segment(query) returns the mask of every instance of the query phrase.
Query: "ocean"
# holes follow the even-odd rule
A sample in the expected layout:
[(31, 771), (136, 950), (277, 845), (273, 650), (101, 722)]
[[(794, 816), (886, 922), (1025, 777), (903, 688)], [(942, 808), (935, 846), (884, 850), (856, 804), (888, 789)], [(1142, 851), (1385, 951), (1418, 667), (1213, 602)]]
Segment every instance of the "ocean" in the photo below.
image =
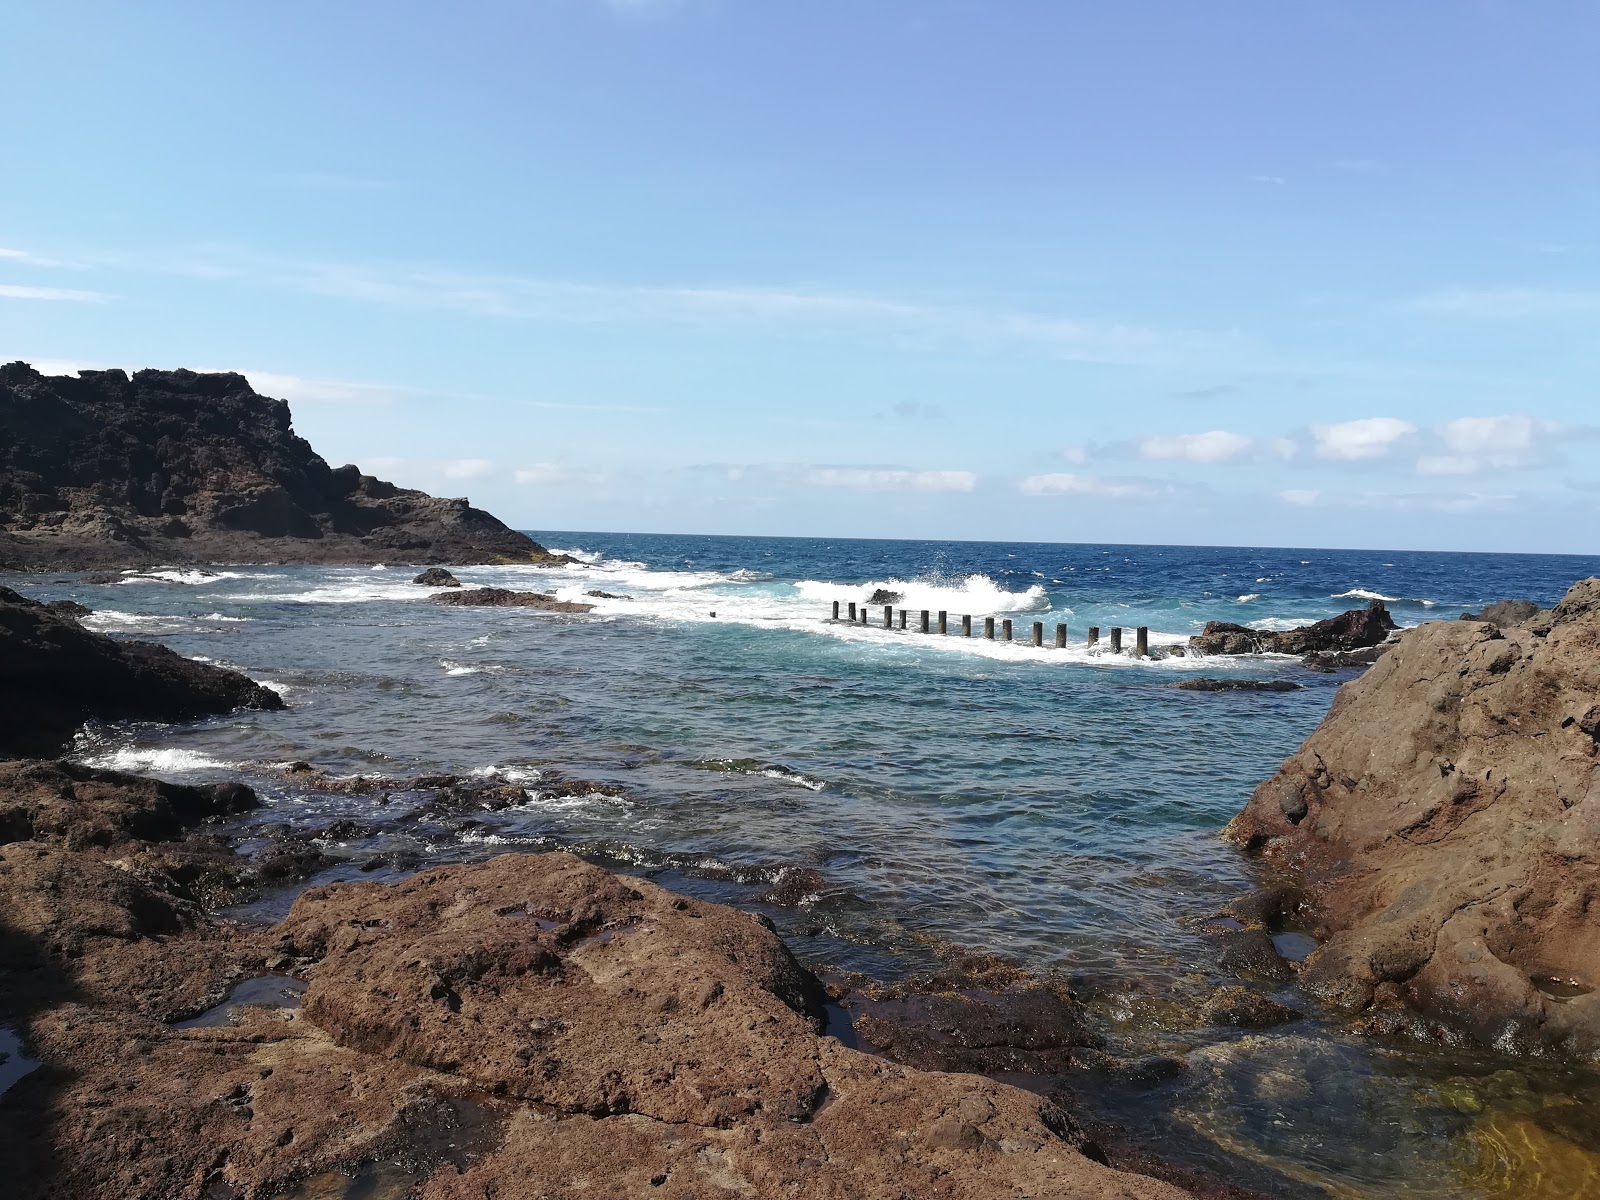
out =
[[(155, 637), (187, 655), (236, 667), (282, 692), (289, 708), (184, 725), (88, 729), (76, 750), (83, 762), (187, 781), (242, 777), (267, 803), (229, 829), (248, 850), (284, 827), (315, 831), (328, 862), (312, 880), (393, 878), (414, 866), (557, 846), (686, 891), (766, 912), (801, 959), (828, 977), (889, 981), (930, 969), (950, 945), (1009, 955), (1035, 974), (1070, 980), (1115, 1053), (1178, 1058), (1187, 1070), (1147, 1081), (1062, 1080), (1080, 1110), (1144, 1130), (1179, 1156), (1285, 1196), (1558, 1196), (1528, 1189), (1528, 1167), (1554, 1153), (1526, 1131), (1576, 1146), (1539, 1113), (1600, 1114), (1600, 1086), (1586, 1073), (1349, 1036), (1290, 987), (1279, 996), (1311, 1015), (1269, 1032), (1195, 1028), (1182, 1014), (1222, 980), (1211, 917), (1255, 883), (1258, 869), (1218, 835), (1252, 790), (1317, 725), (1349, 672), (1314, 674), (1290, 657), (1137, 659), (1108, 652), (1109, 629), (1146, 626), (1158, 651), (1216, 620), (1285, 630), (1383, 597), (1400, 625), (1451, 619), (1507, 596), (1553, 604), (1576, 578), (1600, 573), (1600, 558), (1316, 550), (678, 536), (529, 531), (581, 566), (458, 568), (462, 583), (543, 591), (596, 605), (592, 614), (434, 606), (403, 569), (249, 566), (141, 571), (98, 586), (35, 577), (0, 580), (43, 599), (74, 598), (97, 610), (84, 624), (117, 635)], [(290, 762), (308, 762), (334, 775), (460, 773), (524, 788), (526, 801), (451, 823), (296, 782)], [(901, 594), (895, 608), (949, 612), (951, 635), (910, 631), (829, 621), (833, 601), (862, 603), (878, 588)], [(1297, 691), (1198, 693), (1171, 686), (1196, 674), (1294, 681)], [(1017, 642), (960, 637), (961, 616), (1014, 621)], [(284, 887), (234, 912), (243, 919), (275, 920), (298, 889)], [(1033, 621), (1045, 622), (1046, 647), (1027, 645)], [(1068, 626), (1068, 647), (1052, 646), (1056, 623)], [(1282, 948), (1302, 954), (1304, 937), (1289, 933)]]

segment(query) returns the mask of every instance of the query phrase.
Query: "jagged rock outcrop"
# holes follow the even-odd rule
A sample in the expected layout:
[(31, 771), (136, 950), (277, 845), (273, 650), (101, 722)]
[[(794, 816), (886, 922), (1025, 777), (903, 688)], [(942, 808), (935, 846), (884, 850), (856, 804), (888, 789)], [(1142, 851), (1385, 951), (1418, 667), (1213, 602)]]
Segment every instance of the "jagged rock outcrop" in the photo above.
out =
[(433, 587), (462, 587), (461, 583), (449, 570), (439, 567), (432, 567), (418, 574), (412, 582), (418, 585)]
[(332, 468), (293, 432), (287, 403), (258, 395), (243, 376), (232, 373), (85, 371), (76, 376), (43, 376), (21, 361), (0, 366), (0, 569), (84, 569), (186, 562), (432, 563), (499, 562), (549, 563), (566, 561), (462, 499), (441, 499), (363, 475), (355, 465)]
[(1230, 838), (1294, 871), (1303, 885), (1299, 916), (1314, 923), (1320, 944), (1301, 977), (1314, 995), (1364, 1016), (1370, 1025), (1473, 1040), (1505, 1050), (1555, 1053), (1592, 1061), (1600, 1053), (1600, 715), (1600, 578), (1579, 582), (1553, 610), (1503, 629), (1489, 622), (1434, 622), (1409, 630), (1364, 676), (1342, 687), (1326, 720), (1228, 825)]
[[(0, 992), (0, 1018), (43, 1065), (13, 1084), (0, 1136), (9, 1189), (18, 1199), (163, 1200), (172, 1197), (383, 1194), (437, 1200), (533, 1195), (596, 1200), (635, 1195), (687, 1200), (763, 1196), (883, 1200), (911, 1195), (970, 1200), (1028, 1195), (1108, 1200), (1182, 1200), (1180, 1188), (1100, 1165), (1067, 1114), (1040, 1096), (978, 1076), (923, 1072), (849, 1049), (817, 1032), (818, 985), (756, 918), (597, 869), (568, 854), (513, 856), (427, 871), (399, 884), (341, 884), (306, 892), (281, 926), (257, 933), (208, 921), (183, 895), (172, 843), (131, 844), (124, 835), (174, 802), (134, 780), (124, 801), (105, 795), (114, 779), (71, 780), (91, 821), (116, 813), (104, 838), (38, 822), (0, 839), (0, 968), (17, 983)], [(198, 1023), (172, 1024), (230, 996)], [(0, 768), (0, 791), (16, 782)]]
[(284, 707), (280, 695), (235, 671), (191, 660), (157, 643), (119, 640), (84, 629), (74, 617), (0, 586), (0, 712), (0, 756), (51, 756), (67, 750), (78, 727), (90, 719), (176, 721), (246, 709), (273, 710)]
[(437, 594), (429, 598), (432, 602), (443, 605), (469, 607), (531, 607), (553, 612), (580, 613), (592, 611), (594, 606), (583, 602), (563, 601), (550, 594), (514, 591), (501, 588), (486, 587)]
[(1353, 651), (1382, 644), (1397, 628), (1383, 600), (1373, 600), (1367, 608), (1349, 610), (1337, 616), (1289, 631), (1264, 631), (1226, 622), (1208, 622), (1200, 634), (1189, 637), (1190, 653), (1228, 655), (1262, 653), (1276, 653), (1300, 655), (1331, 651)]

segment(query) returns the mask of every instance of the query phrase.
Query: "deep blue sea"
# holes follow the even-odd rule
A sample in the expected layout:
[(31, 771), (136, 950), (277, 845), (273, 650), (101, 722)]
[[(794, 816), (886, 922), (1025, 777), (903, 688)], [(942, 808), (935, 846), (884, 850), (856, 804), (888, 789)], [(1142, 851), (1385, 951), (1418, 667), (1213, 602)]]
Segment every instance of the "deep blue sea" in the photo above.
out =
[[(130, 573), (111, 585), (4, 579), (29, 595), (75, 598), (97, 610), (85, 623), (113, 634), (156, 638), (189, 655), (235, 666), (281, 690), (290, 709), (183, 726), (92, 729), (78, 751), (89, 762), (187, 780), (243, 776), (268, 802), (235, 830), (248, 847), (275, 823), (335, 832), (322, 845), (338, 862), (315, 879), (353, 878), (376, 853), (450, 862), (517, 848), (567, 847), (670, 885), (767, 911), (802, 959), (822, 970), (888, 979), (931, 966), (941, 944), (996, 950), (1073, 981), (1116, 1045), (1186, 1057), (1191, 1069), (1177, 1082), (1105, 1100), (1108, 1116), (1145, 1121), (1218, 1163), (1249, 1160), (1282, 1195), (1493, 1196), (1519, 1194), (1517, 1139), (1481, 1127), (1500, 1100), (1462, 1108), (1457, 1084), (1524, 1067), (1373, 1045), (1315, 1017), (1263, 1035), (1190, 1028), (1175, 1012), (1219, 978), (1207, 918), (1251, 885), (1255, 867), (1217, 836), (1251, 791), (1317, 725), (1347, 674), (1315, 675), (1290, 658), (1141, 660), (1109, 652), (1109, 628), (1147, 626), (1157, 651), (1217, 619), (1282, 630), (1383, 598), (1401, 625), (1445, 619), (1513, 595), (1553, 604), (1575, 579), (1600, 572), (1600, 558), (1311, 550), (673, 536), (532, 531), (540, 541), (584, 560), (574, 568), (459, 567), (463, 583), (548, 591), (596, 604), (588, 615), (432, 606), (404, 569), (243, 566)], [(339, 775), (457, 772), (525, 787), (527, 800), (458, 828), (405, 819), (370, 797), (318, 794), (282, 771), (297, 759)], [(896, 608), (949, 612), (951, 636), (882, 629), (879, 606), (867, 626), (830, 622), (832, 601), (862, 603), (878, 587), (902, 594)], [(1170, 686), (1196, 674), (1292, 679), (1296, 692), (1194, 693)], [(1529, 1068), (1518, 1095), (1572, 1102), (1591, 1084)], [(763, 905), (761, 890), (798, 868), (818, 875), (798, 906)], [(1014, 621), (1017, 643), (959, 637), (961, 615)], [(1031, 622), (1068, 625), (1067, 650), (1025, 644)], [(610, 785), (605, 792), (540, 791), (553, 772)], [(293, 896), (284, 891), (239, 914), (272, 919)]]

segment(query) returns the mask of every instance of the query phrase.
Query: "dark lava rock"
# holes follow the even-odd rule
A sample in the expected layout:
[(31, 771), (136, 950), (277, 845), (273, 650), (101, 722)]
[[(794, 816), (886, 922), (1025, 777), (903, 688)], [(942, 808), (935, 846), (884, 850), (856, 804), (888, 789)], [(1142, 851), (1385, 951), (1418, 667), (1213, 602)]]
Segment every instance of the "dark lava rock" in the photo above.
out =
[(1469, 621), (1484, 621), (1501, 628), (1513, 627), (1526, 623), (1543, 612), (1539, 605), (1527, 599), (1509, 599), (1492, 603), (1486, 606), (1480, 614), (1462, 614), (1461, 619)]
[(89, 719), (179, 721), (241, 709), (276, 710), (284, 707), (281, 696), (236, 672), (190, 660), (163, 646), (143, 641), (121, 641), (83, 629), (76, 621), (5, 588), (0, 588), (0, 707), (7, 715), (0, 723), (0, 754), (22, 757), (47, 757), (66, 751), (78, 727)]
[(585, 593), (588, 596), (601, 599), (624, 600), (632, 600), (631, 596), (608, 593), (602, 590), (590, 590)]
[(434, 567), (423, 571), (412, 580), (414, 584), (433, 587), (461, 587), (460, 581), (447, 569), (440, 567)]
[(44, 606), (51, 612), (61, 616), (73, 619), (77, 619), (91, 614), (93, 609), (72, 600), (62, 599), (48, 602)]
[(1209, 1024), (1253, 1029), (1266, 1028), (1286, 1023), (1301, 1017), (1299, 1012), (1257, 991), (1235, 985), (1230, 985), (1218, 989), (1201, 1008), (1201, 1015)]
[(1302, 685), (1291, 681), (1272, 680), (1230, 679), (1210, 677), (1198, 677), (1174, 683), (1168, 686), (1181, 690), (1204, 692), (1249, 691), (1285, 692), (1301, 689)]
[(864, 602), (870, 605), (892, 605), (900, 603), (903, 599), (903, 593), (886, 589), (878, 588)]
[(567, 562), (463, 499), (440, 499), (362, 474), (353, 464), (333, 469), (293, 432), (287, 403), (258, 395), (243, 376), (233, 373), (82, 371), (76, 376), (43, 376), (24, 362), (0, 365), (0, 569), (144, 567), (160, 563), (217, 561), (346, 563), (509, 562), (548, 564)]
[(1373, 664), (1393, 647), (1392, 641), (1375, 646), (1351, 651), (1329, 650), (1308, 652), (1302, 659), (1302, 664), (1310, 670), (1327, 673), (1342, 669), (1359, 669)]
[(511, 591), (507, 589), (487, 587), (438, 594), (429, 598), (433, 603), (454, 606), (503, 607), (531, 607), (554, 612), (579, 613), (592, 611), (594, 606), (579, 602), (561, 601), (549, 594)]
[(1208, 622), (1201, 634), (1190, 637), (1190, 648), (1204, 654), (1280, 653), (1302, 655), (1316, 651), (1349, 651), (1380, 645), (1397, 628), (1383, 601), (1374, 599), (1366, 609), (1353, 609), (1334, 617), (1292, 630), (1280, 632), (1258, 630), (1226, 622)]

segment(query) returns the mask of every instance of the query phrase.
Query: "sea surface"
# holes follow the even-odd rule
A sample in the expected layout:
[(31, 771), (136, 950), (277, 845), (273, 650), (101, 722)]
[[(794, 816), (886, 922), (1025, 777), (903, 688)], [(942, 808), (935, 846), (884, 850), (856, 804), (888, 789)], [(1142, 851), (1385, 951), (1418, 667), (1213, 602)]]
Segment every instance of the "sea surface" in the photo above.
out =
[[(950, 945), (1002, 953), (1078, 989), (1113, 1055), (1181, 1058), (1185, 1070), (1062, 1082), (1091, 1116), (1135, 1127), (1179, 1156), (1283, 1196), (1532, 1197), (1600, 1194), (1600, 1084), (1588, 1073), (1348, 1035), (1290, 987), (1279, 995), (1309, 1016), (1262, 1034), (1194, 1027), (1193, 1007), (1221, 981), (1214, 915), (1256, 881), (1256, 867), (1218, 836), (1255, 786), (1314, 729), (1349, 673), (1314, 674), (1289, 657), (1137, 659), (1109, 652), (1109, 628), (1147, 626), (1158, 652), (1216, 619), (1283, 630), (1383, 598), (1400, 625), (1447, 619), (1513, 595), (1550, 605), (1579, 577), (1600, 573), (1600, 558), (1313, 550), (670, 536), (529, 531), (581, 566), (457, 568), (463, 584), (544, 591), (596, 605), (590, 614), (433, 606), (407, 569), (248, 566), (132, 572), (101, 586), (36, 577), (1, 580), (42, 599), (75, 598), (96, 610), (84, 623), (114, 635), (156, 638), (193, 657), (236, 667), (282, 692), (289, 709), (175, 727), (139, 725), (87, 730), (76, 751), (85, 762), (186, 781), (243, 777), (267, 803), (232, 829), (248, 851), (284, 828), (315, 831), (332, 861), (312, 879), (393, 878), (413, 864), (471, 860), (506, 850), (562, 847), (673, 887), (767, 912), (802, 960), (831, 976), (891, 980), (931, 968)], [(401, 803), (309, 787), (284, 766), (297, 761), (339, 776), (459, 773), (524, 789), (519, 803), (460, 822), (436, 822)], [(901, 593), (896, 609), (947, 611), (952, 635), (884, 629), (879, 606), (866, 625), (830, 621), (833, 601), (862, 603), (878, 587)], [(1171, 685), (1195, 674), (1295, 681), (1299, 691), (1195, 693)], [(294, 897), (287, 887), (238, 911), (245, 919), (275, 920)], [(1017, 642), (983, 640), (983, 617), (1013, 620)], [(1027, 645), (1031, 622), (1045, 622), (1046, 647)], [(1310, 943), (1289, 932), (1281, 948), (1302, 956)], [(1068, 626), (1068, 648), (1050, 646), (1057, 622)], [(981, 636), (960, 637), (962, 614)], [(767, 889), (789, 883), (782, 905)]]

